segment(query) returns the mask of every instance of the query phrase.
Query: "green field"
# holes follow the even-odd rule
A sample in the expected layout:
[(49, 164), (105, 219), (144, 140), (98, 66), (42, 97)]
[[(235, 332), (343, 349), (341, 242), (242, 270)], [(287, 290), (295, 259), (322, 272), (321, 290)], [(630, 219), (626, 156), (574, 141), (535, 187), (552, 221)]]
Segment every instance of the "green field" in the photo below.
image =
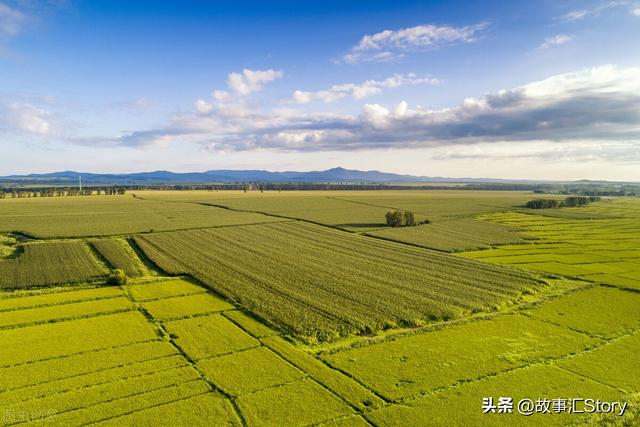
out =
[[(560, 425), (588, 423), (635, 425), (640, 399), (640, 367), (636, 356), (640, 349), (640, 200), (613, 198), (581, 208), (530, 211), (521, 207), (533, 195), (521, 192), (436, 191), (247, 192), (151, 191), (131, 195), (0, 200), (0, 308), (0, 419), (2, 425), (248, 425), (418, 426), (429, 425)], [(591, 398), (630, 403), (627, 416), (547, 413), (530, 416), (482, 412), (482, 397), (525, 399)], [(411, 210), (432, 224), (396, 229), (384, 227), (384, 213), (391, 209)], [(116, 268), (127, 272), (127, 284), (107, 285), (107, 276)]]
[(491, 309), (515, 299), (541, 285), (532, 277), (507, 268), (489, 268), (484, 264), (459, 259), (440, 253), (343, 233), (332, 229), (302, 222), (293, 222), (145, 235), (134, 238), (152, 261), (169, 273), (191, 275), (226, 297), (232, 299), (283, 330), (308, 339), (326, 341), (351, 334), (375, 332), (393, 325), (411, 326), (437, 320), (457, 318), (469, 313)]

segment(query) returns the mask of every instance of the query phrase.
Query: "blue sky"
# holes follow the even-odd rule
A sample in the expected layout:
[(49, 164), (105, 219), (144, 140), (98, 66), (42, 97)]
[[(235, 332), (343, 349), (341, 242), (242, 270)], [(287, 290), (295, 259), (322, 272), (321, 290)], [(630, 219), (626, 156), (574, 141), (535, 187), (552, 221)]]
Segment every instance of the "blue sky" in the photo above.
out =
[(120, 172), (165, 169), (177, 171), (230, 169), (311, 170), (338, 166), (424, 175), (516, 178), (640, 180), (640, 1), (420, 2), (391, 1), (252, 2), (0, 0), (0, 175), (73, 169), (94, 172)]

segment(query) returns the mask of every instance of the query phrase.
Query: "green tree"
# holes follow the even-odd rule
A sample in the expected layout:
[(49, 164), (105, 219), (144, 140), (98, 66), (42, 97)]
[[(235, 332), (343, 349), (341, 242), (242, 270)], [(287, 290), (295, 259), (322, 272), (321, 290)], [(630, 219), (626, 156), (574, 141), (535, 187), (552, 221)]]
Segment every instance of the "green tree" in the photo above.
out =
[(404, 225), (407, 226), (415, 226), (416, 224), (415, 218), (413, 212), (409, 211), (405, 211), (404, 214)]
[(121, 269), (115, 269), (109, 276), (107, 280), (107, 284), (113, 285), (122, 286), (126, 284), (128, 279), (126, 273)]
[(396, 227), (400, 227), (404, 225), (405, 216), (404, 216), (403, 212), (399, 211), (390, 211), (385, 214), (385, 216), (387, 225), (395, 228)]

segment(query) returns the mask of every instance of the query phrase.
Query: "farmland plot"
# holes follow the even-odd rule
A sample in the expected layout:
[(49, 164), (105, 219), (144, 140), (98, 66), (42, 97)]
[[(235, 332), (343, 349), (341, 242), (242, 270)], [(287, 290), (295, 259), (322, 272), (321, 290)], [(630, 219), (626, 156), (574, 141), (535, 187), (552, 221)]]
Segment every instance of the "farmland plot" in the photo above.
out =
[(107, 239), (99, 239), (91, 241), (92, 246), (107, 260), (107, 262), (114, 268), (123, 270), (128, 277), (136, 277), (146, 274), (146, 269), (140, 260), (138, 259), (133, 250), (125, 240)]
[(0, 232), (19, 232), (36, 238), (79, 237), (95, 237), (157, 231), (223, 226), (277, 221), (279, 219), (258, 214), (235, 212), (223, 209), (191, 203), (175, 203), (156, 200), (142, 200), (126, 195), (118, 196), (101, 196), (91, 197), (83, 196), (18, 199), (4, 199), (0, 205)]
[(106, 271), (93, 257), (85, 243), (81, 242), (49, 242), (45, 243), (29, 243), (22, 246), (24, 252), (14, 258), (0, 259), (0, 289), (11, 289), (38, 286), (47, 286), (59, 284), (88, 281), (96, 279), (106, 275)]
[(145, 235), (136, 237), (136, 242), (157, 265), (173, 274), (189, 274), (273, 324), (307, 339), (330, 340), (342, 335), (374, 331), (397, 325), (414, 326), (430, 320), (454, 318), (474, 311), (489, 310), (514, 299), (540, 284), (533, 277), (514, 270), (461, 259), (453, 256), (345, 233), (306, 223), (291, 222), (285, 223)]
[(521, 268), (556, 275), (565, 275), (599, 283), (603, 283), (640, 290), (640, 238), (640, 202), (636, 199), (623, 199), (596, 203), (583, 208), (566, 209), (577, 214), (572, 216), (551, 216), (546, 212), (532, 214), (514, 213), (500, 213), (486, 216), (487, 220), (525, 229), (524, 234), (537, 238), (534, 244), (517, 246), (504, 246), (499, 248), (477, 252), (466, 252), (463, 256), (495, 263), (517, 266)]
[(468, 218), (463, 219), (452, 219), (439, 221), (415, 227), (395, 228), (389, 228), (366, 233), (374, 236), (448, 252), (486, 248), (499, 244), (516, 243), (522, 243), (527, 242), (511, 228), (500, 224), (483, 222)]

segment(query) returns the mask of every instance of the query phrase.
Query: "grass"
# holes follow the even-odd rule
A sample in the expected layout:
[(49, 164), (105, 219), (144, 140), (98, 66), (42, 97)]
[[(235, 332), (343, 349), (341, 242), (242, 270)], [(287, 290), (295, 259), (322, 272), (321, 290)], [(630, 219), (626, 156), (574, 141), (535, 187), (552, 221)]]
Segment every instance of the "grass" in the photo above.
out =
[(373, 332), (396, 325), (414, 326), (431, 320), (455, 318), (472, 312), (493, 309), (540, 285), (538, 281), (529, 275), (514, 270), (461, 259), (450, 255), (349, 234), (306, 223), (289, 222), (217, 229), (154, 234), (136, 237), (136, 242), (157, 265), (172, 274), (190, 274), (219, 293), (241, 305), (280, 328), (308, 340), (330, 341), (340, 336)]
[(249, 425), (258, 426), (309, 425), (328, 420), (353, 411), (334, 395), (311, 380), (306, 379), (239, 397), (237, 403)]
[(294, 381), (303, 378), (305, 374), (285, 361), (270, 350), (264, 347), (260, 347), (201, 361), (197, 365), (214, 384), (228, 394), (234, 396), (242, 395)]
[(83, 242), (53, 242), (51, 243), (30, 243), (22, 246), (24, 252), (15, 258), (0, 260), (0, 288), (9, 289), (43, 286), (90, 281), (104, 276), (106, 272), (103, 267), (99, 265)]
[(436, 331), (404, 337), (378, 344), (327, 355), (324, 359), (331, 365), (349, 374), (390, 400), (399, 400), (488, 375), (492, 375), (532, 363), (573, 353), (593, 346), (597, 341), (583, 334), (571, 331), (565, 328), (527, 318), (520, 315), (505, 315), (497, 319), (479, 321), (453, 326)]
[(249, 348), (258, 346), (259, 342), (219, 314), (166, 322), (165, 327), (172, 336), (177, 345), (185, 351), (194, 359), (199, 359), (218, 356)]

